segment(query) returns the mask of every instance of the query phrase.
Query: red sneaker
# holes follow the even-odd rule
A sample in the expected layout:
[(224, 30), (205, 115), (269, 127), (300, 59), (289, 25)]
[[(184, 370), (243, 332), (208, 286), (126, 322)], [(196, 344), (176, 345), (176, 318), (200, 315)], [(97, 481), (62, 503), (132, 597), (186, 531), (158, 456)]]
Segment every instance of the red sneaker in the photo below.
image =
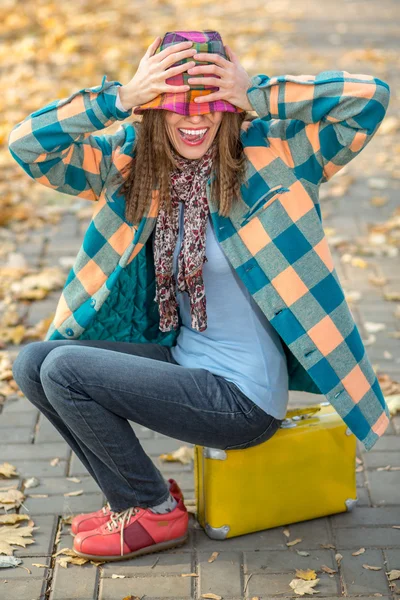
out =
[[(111, 508), (110, 504), (107, 502), (100, 510), (93, 512), (80, 514), (74, 517), (71, 522), (71, 533), (74, 537), (78, 533), (94, 529), (109, 521), (111, 513), (116, 514)], [(177, 501), (181, 498), (184, 500), (183, 494), (177, 482), (173, 478), (169, 478), (168, 481), (170, 485), (170, 492)]]
[(110, 516), (110, 520), (94, 530), (79, 533), (74, 537), (73, 549), (76, 554), (82, 557), (94, 560), (111, 561), (122, 560), (171, 548), (184, 544), (188, 537), (188, 513), (181, 497), (177, 505), (171, 512), (160, 514), (154, 513), (148, 508), (135, 507), (129, 508), (119, 513)]

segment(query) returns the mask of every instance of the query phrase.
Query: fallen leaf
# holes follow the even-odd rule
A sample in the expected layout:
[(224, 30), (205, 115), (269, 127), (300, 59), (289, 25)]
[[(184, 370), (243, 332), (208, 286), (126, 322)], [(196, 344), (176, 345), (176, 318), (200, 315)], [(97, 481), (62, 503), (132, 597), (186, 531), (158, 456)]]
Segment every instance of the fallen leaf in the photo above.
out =
[(198, 577), (198, 574), (194, 573), (185, 573), (181, 574), (181, 577)]
[(171, 453), (162, 454), (158, 457), (162, 460), (168, 462), (180, 462), (183, 464), (187, 464), (194, 460), (194, 448), (183, 445), (173, 452)]
[(305, 581), (301, 579), (294, 579), (289, 583), (290, 587), (294, 590), (296, 594), (302, 595), (307, 594), (312, 594), (319, 593), (319, 590), (313, 590), (314, 586), (321, 580), (318, 578), (311, 581)]
[(48, 568), (48, 565), (43, 564), (39, 563), (32, 563), (32, 567), (33, 566), (40, 568)]
[(398, 579), (400, 579), (400, 570), (396, 569), (394, 569), (387, 573), (389, 580), (392, 581)]
[(15, 489), (10, 489), (4, 492), (0, 490), (0, 508), (3, 508), (8, 511), (8, 510), (20, 507), (22, 503), (26, 496), (20, 491)]
[(28, 497), (31, 498), (47, 498), (50, 496), (47, 494), (28, 494)]
[(125, 575), (113, 574), (112, 573), (111, 578), (114, 579), (125, 578)]
[(289, 529), (285, 529), (284, 528), (283, 533), (286, 537), (290, 537), (290, 533)]
[(361, 548), (357, 551), (352, 553), (353, 556), (357, 556), (364, 553), (365, 552), (365, 548)]
[(295, 545), (301, 542), (302, 540), (302, 538), (296, 538), (296, 539), (290, 542), (287, 542), (286, 545), (290, 547), (291, 546)]
[(394, 394), (396, 395), (386, 396), (385, 395), (385, 399), (389, 409), (390, 415), (393, 416), (397, 414), (397, 412), (400, 412), (400, 394)]
[(67, 477), (66, 479), (69, 481), (76, 483), (80, 483), (81, 481), (82, 480), (76, 477)]
[(67, 492), (69, 493), (64, 493), (64, 496), (68, 497), (73, 496), (78, 496), (83, 494), (83, 490), (75, 490), (77, 491)]
[(27, 479), (23, 482), (24, 488), (31, 488), (36, 487), (41, 484), (40, 483), (39, 481), (36, 477), (32, 477)]
[(305, 551), (299, 550), (301, 551), (297, 550), (296, 549), (297, 554), (301, 556), (310, 556), (310, 553), (309, 553)]
[(3, 568), (16, 567), (22, 563), (22, 559), (12, 556), (0, 556), (0, 568)]
[(62, 517), (62, 522), (65, 524), (70, 525), (72, 522), (73, 517), (74, 519), (74, 515), (67, 515), (69, 516)]
[(337, 561), (338, 565), (339, 567), (340, 565), (340, 564), (343, 558), (343, 554), (342, 556), (340, 553), (336, 553), (338, 554), (335, 554), (335, 560)]
[(62, 554), (69, 556), (77, 556), (75, 552), (70, 548), (62, 548), (54, 554), (52, 556), (53, 558), (58, 556)]
[(14, 524), (20, 522), (24, 520), (29, 520), (30, 516), (24, 514), (8, 513), (4, 515), (0, 515), (0, 524), (3, 525), (7, 524), (8, 525)]
[(376, 333), (385, 329), (386, 329), (386, 325), (384, 323), (370, 322), (368, 321), (364, 323), (366, 331), (369, 333)]
[(381, 567), (366, 565), (368, 564), (363, 564), (362, 567), (368, 570), (372, 570), (376, 571), (381, 570)]
[(305, 570), (297, 569), (296, 570), (296, 576), (301, 579), (308, 581), (311, 580), (316, 579), (316, 573), (314, 570), (310, 569)]
[(400, 301), (400, 291), (394, 291), (390, 292), (384, 292), (383, 297), (384, 295), (385, 300), (392, 301)]
[(329, 567), (325, 565), (322, 565), (321, 568), (322, 571), (328, 573), (328, 574), (332, 574), (337, 573), (337, 571), (332, 569)]
[(208, 562), (210, 563), (214, 562), (217, 557), (218, 557), (219, 553), (220, 552), (213, 552), (211, 556), (209, 557)]
[(15, 545), (25, 547), (30, 544), (34, 543), (34, 539), (30, 537), (35, 528), (32, 526), (19, 527), (19, 523), (12, 526), (5, 525), (0, 527), (0, 554), (4, 554), (10, 556), (12, 556), (14, 549), (11, 547)]
[(66, 568), (68, 567), (68, 564), (73, 564), (79, 566), (81, 566), (89, 561), (88, 560), (82, 557), (74, 556), (64, 556), (62, 557), (57, 559), (57, 561), (56, 561), (61, 567)]
[(1, 464), (0, 465), (0, 477), (9, 478), (17, 477), (19, 475), (18, 474), (15, 467), (9, 463), (5, 462)]
[(57, 457), (55, 458), (50, 461), (50, 465), (54, 467), (55, 466), (57, 466), (60, 460), (61, 459)]
[(214, 600), (222, 600), (222, 596), (217, 595), (212, 593), (205, 593), (207, 594), (202, 594), (201, 597), (204, 598)]

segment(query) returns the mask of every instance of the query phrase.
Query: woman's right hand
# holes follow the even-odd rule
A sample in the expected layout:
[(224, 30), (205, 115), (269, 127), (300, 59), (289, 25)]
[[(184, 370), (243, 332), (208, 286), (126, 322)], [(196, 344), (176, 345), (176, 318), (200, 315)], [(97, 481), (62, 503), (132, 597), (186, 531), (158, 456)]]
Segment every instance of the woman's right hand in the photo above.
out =
[(119, 91), (121, 102), (127, 110), (151, 101), (160, 94), (165, 92), (174, 93), (184, 92), (190, 90), (190, 85), (183, 85), (175, 86), (166, 84), (165, 80), (177, 75), (190, 68), (195, 66), (195, 61), (187, 62), (175, 67), (167, 68), (175, 63), (183, 59), (192, 57), (196, 52), (191, 41), (183, 42), (169, 46), (160, 52), (154, 55), (161, 41), (159, 35), (148, 48), (145, 54), (140, 61), (137, 71), (129, 83), (120, 87)]

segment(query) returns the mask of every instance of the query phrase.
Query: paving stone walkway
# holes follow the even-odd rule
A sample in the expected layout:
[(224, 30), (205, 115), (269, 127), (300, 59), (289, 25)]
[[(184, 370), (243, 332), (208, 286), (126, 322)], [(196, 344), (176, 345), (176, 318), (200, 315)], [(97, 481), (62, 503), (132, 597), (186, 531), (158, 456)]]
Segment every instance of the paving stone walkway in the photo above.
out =
[[(20, 475), (19, 486), (26, 477), (37, 476), (41, 485), (25, 493), (48, 494), (46, 498), (27, 498), (19, 512), (29, 513), (39, 529), (35, 533), (35, 544), (16, 550), (14, 555), (21, 558), (32, 574), (22, 569), (3, 569), (0, 575), (0, 600), (121, 600), (130, 595), (148, 600), (171, 598), (178, 600), (197, 599), (211, 591), (226, 600), (241, 600), (297, 597), (289, 585), (297, 569), (317, 569), (319, 579), (318, 596), (325, 598), (352, 597), (394, 599), (400, 597), (400, 580), (389, 582), (387, 572), (400, 568), (400, 528), (400, 499), (400, 460), (400, 415), (393, 417), (389, 429), (370, 452), (366, 453), (358, 442), (357, 453), (362, 468), (357, 473), (358, 504), (353, 511), (290, 525), (291, 539), (302, 537), (301, 549), (311, 554), (304, 558), (287, 546), (282, 527), (218, 542), (207, 537), (192, 514), (190, 518), (190, 539), (186, 545), (178, 549), (113, 564), (60, 567), (52, 556), (58, 549), (73, 545), (68, 526), (60, 518), (76, 513), (96, 510), (104, 504), (105, 498), (80, 462), (53, 427), (24, 397), (8, 398), (0, 414), (0, 462), (8, 461), (15, 465)], [(351, 264), (345, 253), (358, 255), (354, 247), (338, 244), (339, 235), (345, 242), (366, 244), (369, 225), (387, 222), (398, 206), (400, 177), (391, 175), (378, 156), (399, 145), (399, 133), (390, 138), (378, 135), (359, 157), (321, 190), (324, 225), (327, 230), (337, 270), (346, 294), (360, 293), (350, 307), (364, 340), (369, 340), (368, 322), (384, 323), (386, 327), (367, 348), (371, 360), (378, 371), (400, 381), (399, 339), (387, 333), (399, 332), (398, 303), (385, 300), (384, 293), (399, 290), (398, 256), (363, 256), (369, 262), (366, 269)], [(70, 198), (71, 206), (59, 225), (36, 232), (19, 248), (33, 266), (59, 265), (60, 257), (75, 256), (89, 220), (78, 221), (75, 202)], [(132, 423), (146, 450), (166, 477), (176, 477), (187, 499), (194, 499), (193, 466), (162, 462), (158, 455), (178, 448), (183, 442), (163, 436)], [(393, 14), (395, 3), (387, 1), (362, 3), (341, 1), (344, 16), (349, 5), (363, 12), (363, 21), (359, 21), (360, 45), (371, 39), (380, 47), (391, 44), (390, 35), (384, 42), (383, 29)], [(339, 17), (322, 14), (315, 2), (309, 2), (317, 9), (312, 20), (305, 15), (297, 24), (303, 38), (315, 49), (328, 48), (333, 61), (344, 53), (334, 38), (324, 47), (324, 31), (343, 20)], [(30, 326), (53, 313), (59, 294), (58, 290), (42, 301), (33, 303), (25, 316), (25, 323)], [(307, 405), (324, 400), (322, 396), (292, 393), (289, 406)], [(354, 72), (374, 72), (373, 66), (356, 64), (339, 67)], [(382, 78), (390, 81), (393, 89), (398, 82), (398, 71), (389, 69)], [(370, 274), (389, 280), (383, 287), (374, 286), (369, 279)], [(389, 115), (398, 114), (398, 100), (393, 90)], [(385, 205), (375, 206), (370, 201), (373, 195), (388, 197)], [(332, 576), (319, 570), (323, 564), (337, 571)], [(380, 190), (373, 178), (384, 178), (387, 187)], [(351, 45), (352, 35), (342, 31), (343, 43)], [(77, 497), (63, 495), (81, 488), (85, 492)], [(348, 188), (336, 193), (351, 175), (353, 181)], [(220, 553), (211, 564), (208, 559), (215, 550)], [(381, 570), (366, 570), (364, 564), (378, 566)], [(336, 552), (344, 556), (339, 566), (335, 559)], [(181, 577), (182, 573), (197, 573), (199, 577)], [(366, 552), (358, 556), (351, 554), (363, 547)], [(35, 567), (31, 563), (47, 564), (47, 569)], [(80, 483), (71, 482), (66, 477), (79, 477)], [(285, 62), (281, 72), (292, 72)], [(21, 347), (8, 347), (16, 355)], [(50, 463), (56, 456), (60, 459), (54, 467)], [(305, 60), (303, 71), (308, 72), (310, 67)], [(320, 544), (331, 544), (332, 548), (322, 548)], [(292, 68), (300, 73), (299, 62)], [(111, 578), (114, 573), (126, 578)]]

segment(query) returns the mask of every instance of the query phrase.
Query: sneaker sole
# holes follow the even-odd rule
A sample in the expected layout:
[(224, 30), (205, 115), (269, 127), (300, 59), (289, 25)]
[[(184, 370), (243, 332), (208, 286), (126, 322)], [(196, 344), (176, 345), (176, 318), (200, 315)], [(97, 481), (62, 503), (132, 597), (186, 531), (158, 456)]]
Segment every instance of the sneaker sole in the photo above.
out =
[(183, 545), (188, 539), (188, 532), (186, 535), (180, 538), (157, 544), (152, 545), (127, 554), (115, 556), (106, 556), (85, 554), (74, 549), (73, 550), (75, 554), (81, 557), (96, 561), (118, 561), (136, 557), (137, 556), (154, 553), (176, 547)]

